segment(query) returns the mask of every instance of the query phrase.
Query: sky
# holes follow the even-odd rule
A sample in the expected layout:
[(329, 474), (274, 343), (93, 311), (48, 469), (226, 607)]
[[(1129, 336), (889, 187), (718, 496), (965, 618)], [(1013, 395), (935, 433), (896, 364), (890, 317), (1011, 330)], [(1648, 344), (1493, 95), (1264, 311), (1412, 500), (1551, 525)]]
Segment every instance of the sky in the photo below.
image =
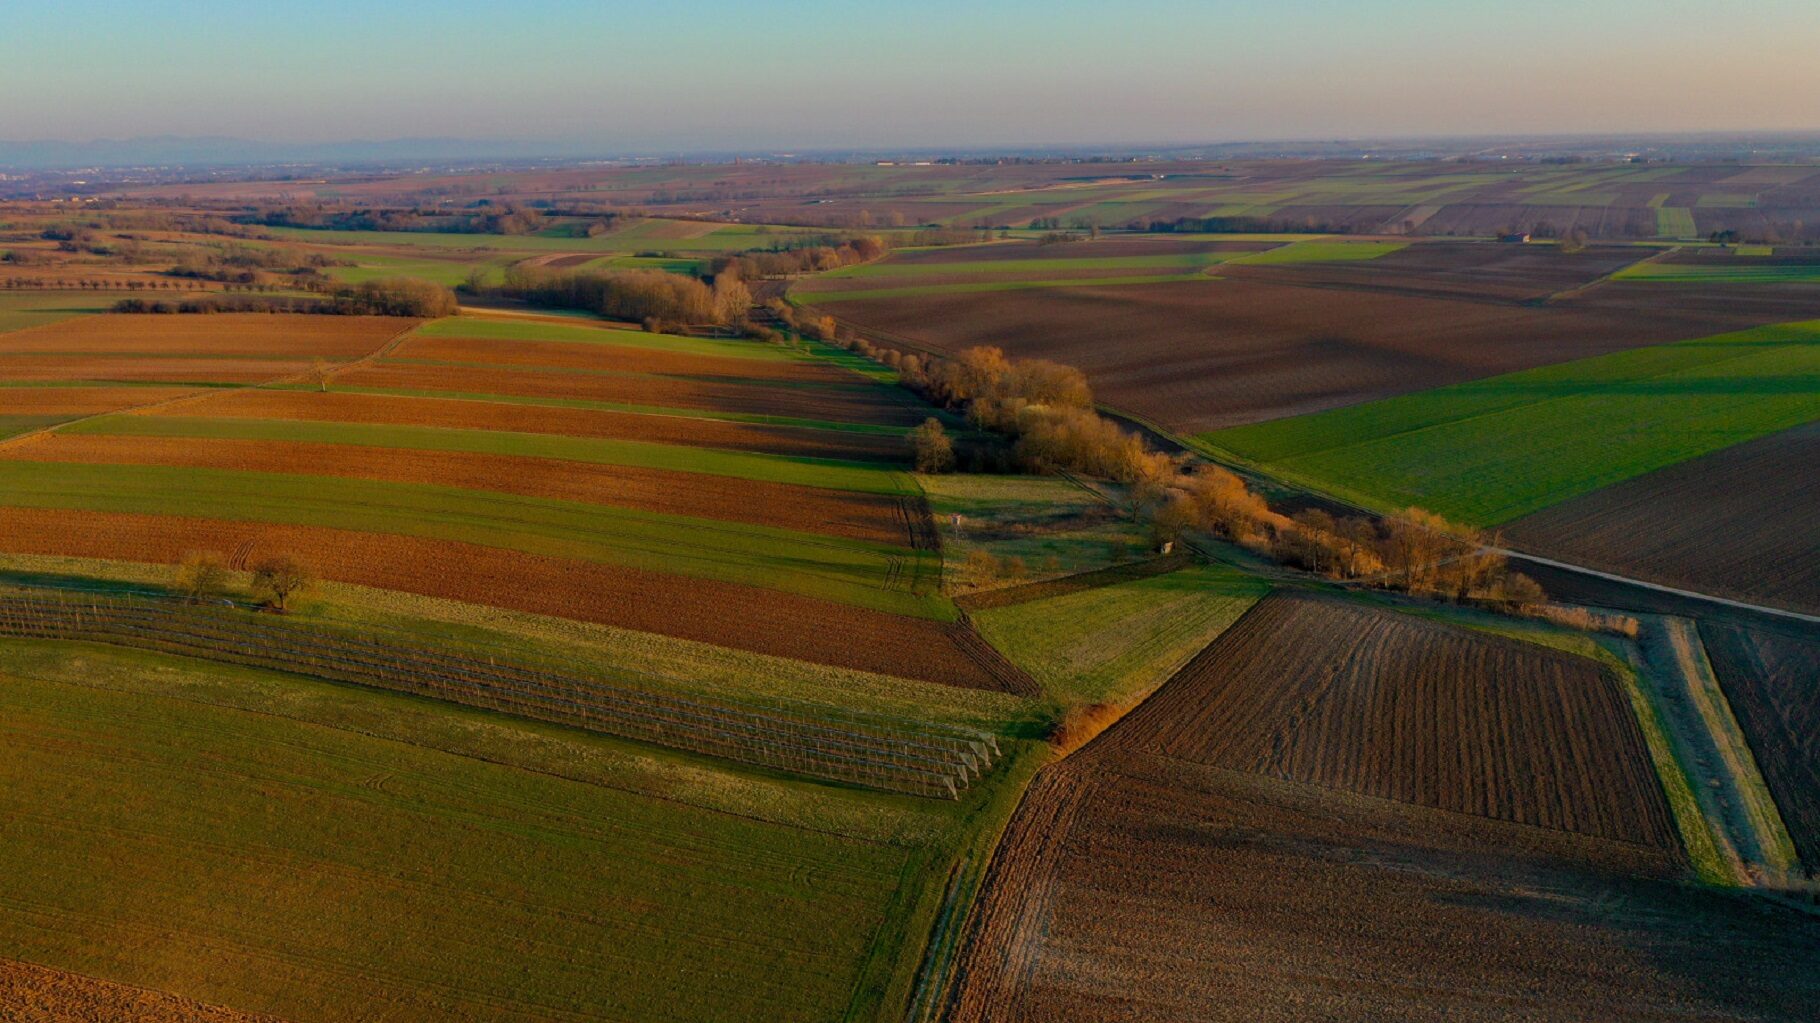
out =
[(434, 137), (576, 141), (607, 147), (844, 147), (1117, 144), (1441, 135), (1820, 130), (1820, 3), (1815, 0), (1223, 0), (1086, 3), (1069, 0), (748, 0), (492, 0), (316, 0), (305, 5), (211, 0), (5, 0), (0, 5), (0, 140), (79, 139), (211, 134), (283, 142)]

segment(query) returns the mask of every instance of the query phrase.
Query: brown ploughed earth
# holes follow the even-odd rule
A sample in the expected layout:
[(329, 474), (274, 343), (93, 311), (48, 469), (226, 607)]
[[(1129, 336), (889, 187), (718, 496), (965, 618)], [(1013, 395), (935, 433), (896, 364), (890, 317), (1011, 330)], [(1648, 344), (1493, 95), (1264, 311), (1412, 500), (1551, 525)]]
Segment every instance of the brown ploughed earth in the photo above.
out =
[(52, 433), (0, 449), (0, 458), (37, 461), (154, 465), (344, 477), (477, 489), (642, 509), (668, 514), (739, 521), (913, 547), (921, 530), (912, 529), (904, 499), (704, 474), (484, 453), (273, 441), (89, 435)]
[[(1323, 598), (1268, 597), (1135, 712), (1078, 753), (1038, 773), (995, 856), (961, 958), (949, 1019), (962, 1023), (1029, 1021), (1559, 1021), (1806, 1020), (1820, 993), (1820, 918), (1691, 884), (1623, 693), (1595, 667), (1571, 668), (1567, 656)], [(1421, 779), (1450, 778), (1448, 789), (1424, 793)], [(1355, 652), (1348, 635), (1362, 629), (1367, 641)]]
[(323, 579), (593, 622), (767, 654), (962, 687), (1014, 691), (1028, 687), (1025, 677), (963, 626), (885, 613), (775, 590), (457, 542), (326, 528), (183, 517), (0, 507), (0, 535), (7, 536), (7, 551), (171, 564), (195, 549), (231, 552), (232, 567), (241, 569), (267, 555), (295, 556)]
[[(1424, 271), (1377, 268), (1394, 253), (1344, 271), (1331, 264), (1216, 268), (1220, 280), (893, 296), (832, 302), (825, 309), (841, 320), (951, 353), (973, 345), (998, 345), (1014, 356), (1047, 358), (1085, 370), (1102, 400), (1180, 431), (1197, 432), (1295, 415), (1641, 346), (1659, 344), (1820, 315), (1820, 289), (1776, 286), (1672, 287), (1646, 283), (1607, 282), (1564, 302), (1525, 304), (1516, 298), (1548, 293), (1558, 284), (1577, 285), (1610, 261), (1541, 272), (1525, 265), (1476, 271), (1496, 279), (1505, 297), (1487, 301), (1442, 295)], [(1436, 246), (1480, 252), (1481, 246)], [(1424, 253), (1422, 260), (1445, 259), (1445, 254)]]
[(1512, 522), (1503, 528), (1508, 541), (1539, 554), (1669, 586), (1820, 615), (1820, 530), (1815, 529), (1815, 495), (1820, 487), (1820, 424), (1810, 424), (1747, 442), (1608, 486)]
[(198, 1002), (181, 996), (149, 990), (0, 957), (0, 1019), (10, 1023), (283, 1023), (274, 1017), (251, 1014)]
[(171, 409), (172, 415), (228, 418), (320, 421), (524, 432), (640, 441), (837, 459), (903, 461), (907, 454), (904, 440), (898, 436), (740, 423), (672, 415), (651, 415), (471, 400), (310, 391), (248, 390), (212, 395)]

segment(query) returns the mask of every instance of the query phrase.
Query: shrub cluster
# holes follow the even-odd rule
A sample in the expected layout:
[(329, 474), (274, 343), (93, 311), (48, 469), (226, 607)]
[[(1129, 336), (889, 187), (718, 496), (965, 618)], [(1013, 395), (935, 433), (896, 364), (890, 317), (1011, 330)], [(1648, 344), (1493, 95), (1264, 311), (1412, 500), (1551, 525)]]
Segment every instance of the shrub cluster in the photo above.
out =
[(453, 315), (457, 310), (457, 300), (450, 290), (432, 282), (411, 278), (390, 278), (370, 281), (340, 289), (325, 297), (309, 297), (243, 294), (191, 298), (178, 301), (132, 298), (120, 300), (112, 308), (117, 313), (174, 314), (199, 314), (239, 312), (291, 313), (325, 315), (371, 315), (430, 319)]
[(503, 283), (491, 292), (537, 306), (586, 310), (613, 319), (632, 321), (658, 320), (667, 323), (698, 324), (731, 324), (743, 322), (751, 302), (750, 292), (734, 273), (720, 274), (712, 286), (692, 278), (654, 270), (602, 272), (555, 272), (537, 268), (516, 266), (506, 269)]

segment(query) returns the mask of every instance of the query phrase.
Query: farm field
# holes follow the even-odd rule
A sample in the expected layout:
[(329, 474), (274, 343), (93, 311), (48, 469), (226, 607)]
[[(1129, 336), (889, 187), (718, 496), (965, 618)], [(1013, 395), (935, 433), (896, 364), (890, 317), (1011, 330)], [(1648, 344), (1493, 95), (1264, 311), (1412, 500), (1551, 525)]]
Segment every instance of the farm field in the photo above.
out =
[[(1671, 881), (1681, 857), (1648, 758), (1621, 694), (1591, 661), (1325, 599), (1268, 596), (1147, 702), (1076, 755), (1039, 772), (995, 857), (950, 1008), (950, 1020), (1420, 1018), (1578, 1020), (1615, 1014), (1646, 1021), (1700, 1016), (1798, 1020), (1815, 992), (1814, 920), (1796, 911), (1756, 907)], [(1442, 954), (1464, 934), (1474, 935), (1470, 954)], [(1493, 723), (1513, 713), (1529, 720), (1522, 730)], [(1438, 755), (1453, 768), (1439, 773), (1421, 757)], [(1348, 659), (1349, 635), (1361, 635), (1363, 648)], [(1707, 955), (1716, 939), (1737, 955)]]
[[(1603, 248), (1566, 256), (1539, 247), (1425, 241), (1363, 260), (1245, 265), (1231, 260), (1192, 283), (1098, 285), (1082, 279), (1035, 291), (869, 295), (846, 290), (825, 309), (838, 320), (895, 344), (951, 352), (975, 345), (997, 345), (1013, 356), (1047, 358), (1083, 369), (1105, 403), (1182, 433), (1200, 433), (1327, 410), (1574, 360), (1820, 314), (1820, 291), (1773, 286), (1741, 302), (1707, 289), (1675, 294), (1669, 303), (1654, 285), (1632, 282), (1601, 284), (1567, 300), (1540, 304), (1539, 298), (1586, 287), (1644, 253)], [(795, 298), (817, 309), (818, 293), (793, 288)], [(862, 277), (842, 284), (872, 289), (879, 279)]]
[(1166, 573), (970, 612), (981, 633), (1011, 659), (1026, 668), (1051, 693), (1071, 701), (1121, 703), (1143, 695), (1162, 684), (1268, 591), (1266, 584), (1221, 565), (1194, 565)]
[(0, 290), (0, 333), (39, 326), (71, 318), (102, 313), (111, 305), (114, 296), (98, 297), (90, 293), (55, 290)]
[(1741, 725), (1803, 863), (1811, 870), (1820, 862), (1820, 747), (1815, 738), (1820, 732), (1820, 676), (1814, 668), (1820, 661), (1820, 636), (1770, 628), (1754, 628), (1718, 622), (1703, 622), (1699, 630), (1713, 668)]
[(1812, 528), (1811, 500), (1816, 466), (1820, 466), (1820, 426), (1812, 423), (1728, 447), (1590, 492), (1506, 524), (1503, 535), (1512, 543), (1626, 576), (1643, 578), (1686, 589), (1820, 614), (1820, 533)]
[(1299, 418), (1202, 434), (1199, 440), (1288, 477), (1379, 508), (1418, 505), (1479, 526), (1504, 523), (1579, 495), (1813, 419), (1820, 394), (1820, 321), (1806, 321), (1609, 354)]
[[(941, 562), (916, 487), (898, 472), (908, 449), (888, 424), (918, 421), (912, 399), (818, 357), (754, 343), (672, 338), (626, 330), (462, 319), (406, 338), (387, 320), (388, 353), (312, 386), (231, 388), (128, 415), (100, 416), (8, 447), (1, 469), (9, 551), (171, 563), (188, 550), (216, 550), (242, 568), (269, 554), (300, 555), (322, 578), (616, 625), (832, 665), (971, 687), (1025, 689), (1033, 684), (963, 625), (938, 587)], [(62, 325), (26, 332), (40, 350), (92, 365), (139, 347), (170, 361), (185, 361), (192, 341), (210, 358), (256, 362), (251, 349), (350, 357), (371, 341), (358, 318), (330, 318), (331, 336), (313, 339), (314, 317), (98, 317), (127, 328), (61, 337)], [(585, 392), (587, 383), (624, 379), (643, 393), (674, 380), (710, 406), (768, 390), (789, 399), (839, 399), (816, 410), (843, 420), (820, 426), (754, 424), (693, 416), (517, 403), (524, 380), (543, 381), (552, 394)], [(433, 354), (466, 356), (461, 399), (343, 391), (344, 381), (418, 372), (406, 353), (419, 342)], [(795, 626), (808, 619), (842, 623), (872, 640), (862, 645)], [(682, 611), (713, 605), (711, 618)]]
[[(714, 771), (589, 736), (347, 687), (96, 647), (10, 642), (0, 652), (7, 743), (3, 858), (19, 895), (0, 909), (8, 950), (31, 962), (290, 1020), (367, 1019), (378, 1004), (392, 1018), (736, 1020), (867, 1013), (909, 984), (898, 960), (908, 921), (941, 894), (939, 862), (958, 841), (958, 807), (825, 789), (805, 802), (800, 784)], [(500, 863), (536, 866), (502, 874)]]

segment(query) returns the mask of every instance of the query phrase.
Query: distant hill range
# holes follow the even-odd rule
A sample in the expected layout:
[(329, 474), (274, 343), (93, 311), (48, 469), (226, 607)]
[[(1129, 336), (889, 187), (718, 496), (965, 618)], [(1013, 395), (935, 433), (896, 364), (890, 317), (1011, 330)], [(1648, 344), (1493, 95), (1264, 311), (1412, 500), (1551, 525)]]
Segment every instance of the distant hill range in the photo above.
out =
[(52, 170), (87, 168), (257, 166), (292, 164), (319, 166), (395, 165), (412, 162), (575, 159), (599, 154), (584, 146), (538, 141), (432, 138), (301, 143), (277, 143), (226, 137), (156, 136), (126, 139), (77, 142), (60, 140), (0, 141), (0, 167), (21, 170)]

